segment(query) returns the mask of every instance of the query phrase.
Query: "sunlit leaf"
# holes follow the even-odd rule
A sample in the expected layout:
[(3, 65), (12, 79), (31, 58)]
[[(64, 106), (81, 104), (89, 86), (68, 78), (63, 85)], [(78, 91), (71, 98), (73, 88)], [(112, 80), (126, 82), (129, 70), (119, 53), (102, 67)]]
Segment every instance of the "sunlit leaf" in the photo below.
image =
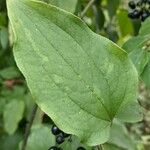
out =
[(88, 145), (95, 145), (106, 142), (108, 140), (110, 127), (114, 118), (118, 118), (122, 120), (132, 122), (141, 120), (140, 108), (136, 101), (137, 95), (137, 74), (135, 69), (128, 57), (127, 53), (110, 41), (94, 33), (78, 18), (71, 14), (61, 10), (53, 6), (45, 4), (40, 2), (28, 0), (7, 0), (9, 17), (15, 34), (14, 53), (17, 64), (24, 75), (27, 81), (30, 90), (39, 107), (50, 116), (59, 127), (67, 133), (70, 133), (78, 136), (82, 142)]

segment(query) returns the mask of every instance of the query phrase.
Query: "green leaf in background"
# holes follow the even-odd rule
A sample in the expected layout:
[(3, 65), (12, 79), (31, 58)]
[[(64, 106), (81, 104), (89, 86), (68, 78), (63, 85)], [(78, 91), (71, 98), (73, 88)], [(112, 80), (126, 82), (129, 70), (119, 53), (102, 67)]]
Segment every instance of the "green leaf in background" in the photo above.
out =
[(19, 143), (21, 140), (23, 138), (21, 133), (17, 132), (15, 134), (11, 135), (1, 135), (0, 138), (0, 150), (11, 150), (9, 149), (14, 150), (18, 150), (19, 146)]
[(6, 103), (5, 99), (1, 98), (0, 101), (0, 116), (2, 114)]
[(2, 69), (4, 70), (0, 70), (0, 77), (4, 79), (12, 79), (20, 77), (20, 73), (17, 68), (18, 67), (9, 67), (7, 68)]
[(116, 145), (116, 146), (121, 148), (124, 149), (130, 150), (134, 150), (136, 146), (133, 139), (132, 140), (126, 128), (121, 122), (115, 121), (115, 122), (112, 127), (110, 135), (110, 138), (108, 142), (109, 144)]
[(141, 76), (142, 78), (142, 79), (148, 88), (150, 89), (150, 61), (149, 61), (143, 72)]
[(110, 18), (112, 18), (116, 13), (120, 3), (120, 0), (107, 0), (108, 5), (107, 3), (108, 7), (107, 5), (109, 12), (108, 11)]
[(143, 72), (142, 77), (141, 75), (142, 79), (149, 89), (150, 87), (150, 53), (149, 55), (150, 51), (150, 25), (149, 27), (150, 22), (150, 18), (148, 18), (142, 25), (141, 30), (140, 28), (140, 33), (138, 34), (145, 36), (143, 35), (147, 35), (149, 38), (148, 39), (147, 46), (146, 44), (149, 60), (149, 61), (146, 67), (145, 66), (145, 70)]
[[(48, 114), (63, 131), (76, 135), (81, 139), (81, 142), (91, 146), (106, 142), (108, 140), (110, 127), (114, 118), (118, 118), (122, 120), (132, 122), (141, 120), (142, 117), (139, 106), (136, 101), (137, 95), (137, 73), (134, 67), (130, 61), (126, 52), (125, 52), (113, 43), (105, 38), (93, 33), (80, 19), (73, 15), (50, 5), (35, 1), (25, 0), (7, 0), (8, 12), (15, 36), (14, 51), (15, 58), (18, 66), (26, 78), (29, 88), (34, 98), (41, 109)], [(130, 109), (129, 113), (125, 112)], [(137, 115), (135, 117), (135, 110)]]
[(0, 42), (3, 49), (6, 49), (8, 45), (8, 39), (9, 41), (8, 37), (8, 33), (7, 28), (4, 27), (0, 29)]
[(139, 34), (142, 35), (140, 36), (145, 35), (149, 34), (150, 36), (150, 18), (148, 18), (142, 25), (141, 30), (140, 28)]
[(140, 76), (143, 71), (145, 67), (148, 63), (150, 59), (149, 51), (148, 50), (146, 46), (145, 48), (145, 46), (149, 40), (150, 39), (148, 35), (144, 35), (146, 36), (141, 36), (135, 37), (127, 41), (123, 46), (124, 49), (128, 52), (129, 52), (129, 55), (135, 66), (139, 74)]
[(41, 125), (35, 125), (37, 126), (33, 126), (31, 132), (30, 136), (29, 136), (26, 150), (48, 150), (48, 148), (55, 145), (55, 139), (54, 135), (52, 135), (50, 131), (50, 127), (48, 128), (47, 126)]
[(24, 110), (24, 102), (22, 101), (12, 100), (7, 104), (6, 103), (5, 108), (3, 114), (4, 121), (4, 125), (5, 131), (11, 135), (12, 134), (15, 132), (18, 126), (19, 121), (22, 119)]
[(7, 24), (7, 17), (6, 13), (4, 13), (0, 12), (0, 28), (6, 26)]
[(77, 137), (72, 135), (71, 138), (71, 139), (69, 142), (68, 140), (64, 142), (61, 146), (61, 148), (63, 148), (65, 150), (76, 150), (79, 146), (80, 148), (80, 146), (85, 148), (87, 150), (92, 150), (92, 147), (87, 147), (86, 145), (82, 145), (80, 142), (80, 141)]
[[(122, 37), (125, 37), (127, 35), (133, 35), (134, 31), (132, 21), (131, 23), (131, 19), (129, 19), (128, 15), (128, 11), (123, 9), (119, 9), (117, 12), (118, 25), (119, 25), (120, 32)], [(125, 23), (127, 25), (125, 28)]]
[(138, 71), (141, 76), (142, 79), (147, 86), (148, 87), (150, 88), (150, 52), (149, 54), (150, 48), (150, 29), (149, 27), (150, 21), (149, 17), (142, 25), (141, 30), (140, 28), (139, 36), (133, 38), (129, 40), (124, 44), (123, 48), (127, 50), (128, 51), (130, 56)]

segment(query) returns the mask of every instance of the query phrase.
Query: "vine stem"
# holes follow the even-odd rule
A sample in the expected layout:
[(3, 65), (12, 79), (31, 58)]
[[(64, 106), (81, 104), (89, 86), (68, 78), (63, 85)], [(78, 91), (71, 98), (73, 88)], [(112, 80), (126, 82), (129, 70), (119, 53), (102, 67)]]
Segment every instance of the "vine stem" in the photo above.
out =
[(26, 124), (25, 135), (24, 133), (24, 138), (22, 146), (22, 149), (20, 150), (26, 150), (27, 143), (31, 128), (36, 114), (38, 108), (37, 104), (34, 104), (33, 109), (32, 107), (32, 112), (28, 123)]
[(104, 150), (104, 149), (102, 145), (98, 145), (94, 147), (93, 150)]
[(90, 0), (86, 7), (85, 8), (81, 13), (80, 17), (83, 18), (84, 17), (86, 13), (93, 4), (95, 1), (96, 0)]

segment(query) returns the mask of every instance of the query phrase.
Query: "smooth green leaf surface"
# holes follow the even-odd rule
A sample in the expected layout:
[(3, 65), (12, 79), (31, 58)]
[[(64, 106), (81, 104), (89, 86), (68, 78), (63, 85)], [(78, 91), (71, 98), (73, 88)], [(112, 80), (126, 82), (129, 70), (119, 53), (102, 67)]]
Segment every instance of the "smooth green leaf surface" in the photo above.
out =
[(39, 1), (44, 1), (51, 4), (61, 8), (67, 11), (74, 13), (75, 11), (78, 0), (41, 0)]
[(11, 100), (6, 106), (5, 104), (4, 115), (3, 113), (4, 119), (4, 127), (6, 132), (10, 134), (13, 134), (16, 130), (18, 126), (19, 121), (21, 120), (23, 115), (24, 109), (24, 103), (23, 101)]
[(53, 136), (50, 132), (50, 127), (49, 127), (42, 125), (36, 125), (38, 126), (33, 126), (32, 131), (31, 129), (31, 133), (28, 139), (27, 148), (25, 149), (30, 150), (48, 150), (48, 148), (49, 148), (54, 145), (55, 145), (55, 139), (54, 134)]
[[(110, 41), (94, 33), (78, 18), (71, 14), (61, 10), (53, 6), (40, 2), (28, 0), (7, 0), (8, 13), (15, 36), (14, 51), (14, 55), (18, 66), (26, 78), (29, 88), (34, 98), (41, 109), (48, 114), (61, 129), (67, 133), (70, 133), (78, 136), (82, 142), (88, 145), (95, 145), (106, 142), (108, 140), (110, 127), (114, 118), (118, 118), (122, 120), (131, 122), (138, 121), (141, 119), (140, 109), (136, 101), (137, 95), (137, 73), (134, 67), (130, 61), (126, 52)], [(127, 114), (126, 109), (130, 109), (130, 118)], [(135, 110), (137, 115), (135, 117)]]

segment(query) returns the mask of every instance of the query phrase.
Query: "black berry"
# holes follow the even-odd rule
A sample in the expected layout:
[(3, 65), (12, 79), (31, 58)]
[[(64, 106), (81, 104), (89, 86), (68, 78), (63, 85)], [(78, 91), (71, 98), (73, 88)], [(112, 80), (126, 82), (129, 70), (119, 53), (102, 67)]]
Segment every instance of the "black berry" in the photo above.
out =
[(60, 135), (56, 137), (56, 143), (58, 144), (62, 144), (65, 140), (63, 136), (61, 135)]
[(78, 147), (77, 150), (87, 150), (83, 147)]
[(53, 135), (57, 135), (61, 133), (62, 132), (57, 126), (53, 125), (51, 131)]
[(130, 1), (128, 4), (131, 9), (135, 9), (136, 7), (136, 5), (134, 1)]
[(133, 12), (130, 12), (128, 15), (129, 18), (134, 19), (134, 16)]
[(141, 13), (139, 10), (134, 10), (133, 13), (134, 18), (138, 19), (140, 17)]
[(55, 146), (53, 146), (48, 149), (49, 150), (57, 150), (59, 149)]
[(143, 12), (143, 14), (141, 16), (141, 20), (144, 21), (145, 21), (145, 18), (146, 20), (149, 16), (148, 12)]

